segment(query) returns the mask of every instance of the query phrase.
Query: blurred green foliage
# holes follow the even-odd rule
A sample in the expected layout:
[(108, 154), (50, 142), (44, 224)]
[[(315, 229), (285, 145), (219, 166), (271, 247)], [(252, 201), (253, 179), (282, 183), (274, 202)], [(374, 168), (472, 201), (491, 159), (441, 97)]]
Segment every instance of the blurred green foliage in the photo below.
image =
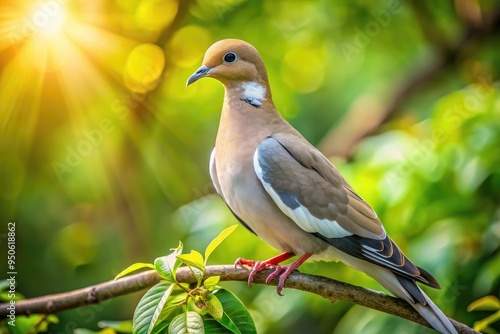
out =
[[(420, 68), (440, 57), (440, 53), (479, 25), (486, 25), (498, 8), (497, 1), (481, 0), (410, 2), (393, 0), (357, 1), (133, 0), (90, 2), (80, 0), (39, 2), (6, 0), (0, 6), (0, 213), (2, 254), (6, 254), (6, 224), (16, 221), (17, 290), (28, 298), (78, 288), (108, 280), (133, 262), (147, 262), (166, 253), (181, 240), (187, 249), (202, 249), (224, 228), (236, 222), (213, 190), (208, 174), (208, 163), (218, 124), (223, 88), (212, 79), (185, 89), (185, 80), (200, 65), (205, 49), (216, 40), (232, 37), (246, 40), (258, 48), (268, 68), (275, 104), (287, 119), (314, 144), (318, 144), (346, 113), (361, 103), (364, 116), (357, 121), (364, 123)], [(444, 66), (437, 67), (432, 80), (409, 96), (396, 115), (360, 143), (351, 157), (331, 157), (348, 181), (376, 210), (390, 234), (412, 260), (436, 276), (442, 287), (441, 291), (426, 290), (447, 315), (470, 325), (488, 316), (489, 312), (466, 312), (467, 305), (486, 295), (500, 296), (500, 102), (498, 82), (500, 67), (497, 32), (464, 44)], [(285, 297), (277, 297), (274, 288), (224, 282), (248, 306), (260, 333), (383, 333), (390, 327), (393, 332), (422, 333), (430, 331), (400, 319), (343, 302), (333, 303), (296, 291), (284, 290)], [(50, 333), (68, 333), (79, 327), (97, 330), (98, 321), (130, 319), (141, 294), (57, 314), (60, 323), (50, 325)], [(211, 258), (211, 264), (231, 263), (238, 257), (264, 260), (277, 252), (240, 227)], [(341, 264), (309, 263), (301, 270), (380, 290), (377, 282)], [(499, 331), (497, 322), (490, 327)]]

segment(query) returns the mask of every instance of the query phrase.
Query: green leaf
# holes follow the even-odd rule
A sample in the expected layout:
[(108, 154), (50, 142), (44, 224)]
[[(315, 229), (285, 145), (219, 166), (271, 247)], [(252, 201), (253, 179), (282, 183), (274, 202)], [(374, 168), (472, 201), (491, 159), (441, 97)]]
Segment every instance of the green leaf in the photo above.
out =
[(178, 308), (182, 309), (182, 305), (186, 304), (187, 298), (187, 293), (183, 291), (183, 292), (179, 294), (173, 295), (168, 299), (159, 317), (158, 316), (158, 321), (163, 321), (170, 318), (171, 321), (173, 318), (172, 314), (173, 314), (176, 308)]
[(81, 328), (76, 328), (78, 329), (74, 329), (72, 333), (75, 334), (115, 334), (117, 333), (114, 329), (110, 328), (106, 328), (99, 331), (94, 331), (89, 329)]
[(152, 334), (165, 334), (167, 331), (169, 326), (172, 321), (183, 309), (182, 307), (179, 307), (179, 303), (186, 300), (187, 293), (182, 293), (182, 294), (174, 296), (170, 298), (160, 315), (157, 321), (156, 325), (151, 333)]
[(474, 329), (477, 331), (482, 332), (492, 324), (500, 320), (500, 311), (497, 311), (497, 312), (481, 320), (474, 323)]
[(485, 296), (473, 302), (467, 307), (467, 311), (469, 312), (478, 310), (485, 311), (495, 311), (500, 309), (500, 301), (497, 297), (493, 296)]
[(192, 267), (198, 268), (199, 269), (200, 269), (203, 273), (205, 268), (204, 263), (203, 257), (200, 253), (195, 250), (193, 250), (188, 254), (182, 254), (177, 256), (178, 260), (179, 259), (186, 264)]
[(176, 281), (176, 271), (183, 262), (176, 257), (182, 253), (183, 245), (180, 241), (177, 249), (173, 249), (172, 248), (173, 252), (167, 256), (160, 257), (154, 260), (154, 267), (158, 274), (167, 280), (174, 282)]
[(218, 297), (211, 293), (209, 293), (207, 301), (206, 299), (206, 304), (208, 312), (217, 320), (221, 320), (223, 316), (223, 308), (222, 304), (218, 298)]
[(232, 334), (233, 332), (223, 326), (217, 321), (214, 319), (204, 319), (203, 322), (204, 326), (205, 334)]
[(121, 272), (113, 279), (116, 280), (131, 273), (140, 269), (144, 269), (147, 268), (151, 269), (155, 269), (154, 265), (149, 263), (137, 263), (133, 264)]
[(111, 328), (118, 332), (123, 333), (131, 333), (133, 332), (133, 328), (132, 321), (130, 320), (120, 321), (116, 321), (102, 320), (104, 321), (99, 321), (97, 324), (99, 328)]
[[(158, 321), (163, 316), (165, 316), (165, 312), (164, 312), (167, 302), (170, 297), (172, 292), (175, 285), (171, 285), (164, 294), (162, 298), (160, 300), (151, 319), (150, 326), (148, 333), (151, 333)], [(168, 307), (166, 311), (167, 312), (171, 311), (172, 307)]]
[(143, 334), (150, 333), (153, 329), (156, 322), (165, 304), (173, 289), (174, 285), (170, 282), (161, 282), (156, 285), (146, 292), (139, 302), (135, 310), (133, 320), (133, 334)]
[(198, 313), (192, 311), (188, 311), (190, 312), (183, 313), (174, 318), (171, 323), (168, 330), (168, 334), (204, 334), (204, 328), (203, 321), (201, 317)]
[(204, 286), (208, 289), (214, 288), (219, 282), (220, 280), (220, 276), (211, 276), (204, 280)]
[(73, 334), (97, 334), (100, 332), (84, 328), (77, 328), (73, 330)]
[(234, 225), (229, 227), (223, 230), (217, 237), (213, 239), (207, 247), (205, 251), (205, 266), (207, 262), (209, 257), (214, 250), (236, 229), (238, 225), (236, 224)]
[[(9, 333), (14, 334), (23, 334), (28, 333), (35, 332), (39, 333), (47, 331), (50, 324), (54, 324), (59, 323), (59, 319), (54, 315), (47, 315), (33, 314), (29, 316), (16, 316), (15, 326), (9, 326)], [(0, 325), (0, 333), (2, 327)]]
[(0, 301), (10, 302), (10, 300), (18, 301), (26, 298), (20, 293), (16, 291), (12, 299), (12, 294), (9, 290), (0, 292)]
[(234, 333), (241, 334), (256, 334), (256, 329), (252, 318), (243, 303), (231, 292), (225, 289), (220, 289), (214, 292), (214, 294), (220, 301), (223, 307), (223, 317), (217, 321)]
[[(168, 320), (160, 322), (161, 323), (157, 324), (151, 333), (152, 334), (163, 334), (167, 333), (168, 329), (169, 326), (173, 318)], [(178, 315), (176, 313), (174, 317)]]

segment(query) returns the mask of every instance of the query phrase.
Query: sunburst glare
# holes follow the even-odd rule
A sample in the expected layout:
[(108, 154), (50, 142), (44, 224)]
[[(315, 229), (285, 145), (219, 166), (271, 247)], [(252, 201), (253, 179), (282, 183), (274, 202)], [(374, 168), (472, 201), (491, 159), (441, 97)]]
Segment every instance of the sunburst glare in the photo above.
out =
[[(78, 3), (52, 0), (29, 5), (29, 2), (4, 6), (1, 16), (0, 31), (5, 33), (0, 41), (0, 50), (4, 49), (5, 64), (0, 74), (0, 99), (4, 102), (0, 126), (2, 139), (8, 136), (9, 140), (29, 152), (30, 141), (36, 128), (42, 128), (50, 132), (61, 130), (67, 131), (63, 124), (72, 124), (73, 133), (86, 124), (102, 116), (92, 112), (89, 103), (105, 103), (101, 110), (111, 109), (109, 96), (119, 96), (123, 90), (122, 73), (128, 53), (140, 42), (111, 31), (106, 27), (90, 20), (95, 11), (106, 11), (103, 7)], [(26, 131), (12, 131), (19, 128), (21, 122)], [(19, 109), (20, 105), (25, 106), (22, 118)], [(36, 123), (41, 115), (45, 121)], [(40, 106), (50, 106), (42, 111)], [(59, 101), (54, 109), (54, 100)], [(26, 130), (26, 124), (32, 125)], [(107, 101), (102, 100), (106, 95)]]
[(37, 4), (34, 9), (30, 16), (33, 18), (33, 23), (38, 29), (40, 34), (47, 36), (53, 36), (62, 33), (64, 24), (66, 19), (66, 12), (65, 5), (60, 2), (56, 1), (52, 1), (50, 2)]

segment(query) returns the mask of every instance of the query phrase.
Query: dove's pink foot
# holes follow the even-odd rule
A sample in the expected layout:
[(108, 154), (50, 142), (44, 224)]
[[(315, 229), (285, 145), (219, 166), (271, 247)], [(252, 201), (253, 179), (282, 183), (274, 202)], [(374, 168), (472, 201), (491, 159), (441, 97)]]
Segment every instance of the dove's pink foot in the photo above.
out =
[(279, 276), (279, 280), (277, 286), (277, 292), (280, 296), (286, 280), (289, 275), (311, 256), (311, 254), (306, 254), (300, 257), (299, 259), (288, 265), (282, 266), (278, 264), (296, 255), (294, 253), (286, 252), (265, 261), (255, 261), (238, 258), (235, 263), (235, 267), (242, 266), (246, 266), (253, 267), (249, 275), (248, 283), (251, 288), (253, 279), (256, 273), (261, 270), (265, 269), (269, 267), (276, 267), (275, 271), (267, 277), (266, 282), (268, 284), (275, 278)]
[(288, 252), (286, 252), (281, 254), (267, 260), (263, 261), (256, 261), (243, 259), (239, 258), (235, 261), (234, 266), (239, 267), (247, 266), (252, 268), (248, 280), (248, 284), (251, 288), (253, 280), (256, 273), (261, 270), (265, 269), (269, 267), (278, 266), (278, 264), (291, 258), (296, 254)]

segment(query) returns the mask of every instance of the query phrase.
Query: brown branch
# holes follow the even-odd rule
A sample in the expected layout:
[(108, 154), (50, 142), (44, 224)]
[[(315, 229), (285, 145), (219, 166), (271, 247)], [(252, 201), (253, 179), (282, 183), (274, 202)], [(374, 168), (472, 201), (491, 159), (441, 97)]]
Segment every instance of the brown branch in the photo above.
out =
[[(145, 289), (157, 284), (162, 279), (153, 271), (147, 271), (122, 278), (116, 281), (110, 281), (74, 291), (44, 296), (16, 302), (15, 316), (34, 314), (49, 314), (102, 302), (106, 300)], [(382, 293), (323, 277), (300, 273), (296, 271), (289, 276), (284, 287), (305, 291), (319, 295), (333, 302), (340, 300), (348, 301), (383, 312), (404, 318), (419, 324), (429, 327), (428, 323), (407, 303), (400, 299), (388, 296)], [(247, 281), (249, 272), (245, 269), (236, 269), (231, 265), (222, 266), (207, 266), (205, 277), (220, 276), (221, 281)], [(197, 282), (191, 272), (186, 266), (177, 270), (177, 278), (179, 282), (192, 283)], [(449, 319), (457, 329), (459, 333), (478, 333), (466, 325), (455, 320)], [(254, 283), (264, 284), (267, 277), (273, 270), (269, 269), (258, 272), (254, 279)], [(0, 318), (7, 318), (9, 303), (0, 304)], [(269, 284), (276, 285), (275, 280)]]

